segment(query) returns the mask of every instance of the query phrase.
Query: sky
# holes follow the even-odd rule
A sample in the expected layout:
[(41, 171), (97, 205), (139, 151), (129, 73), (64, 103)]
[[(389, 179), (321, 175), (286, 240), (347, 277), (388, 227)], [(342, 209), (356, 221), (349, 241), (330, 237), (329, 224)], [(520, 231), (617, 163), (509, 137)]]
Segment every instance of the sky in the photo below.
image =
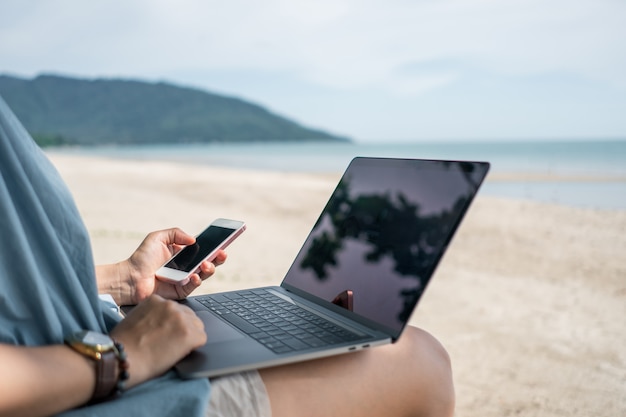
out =
[(319, 128), (363, 142), (382, 141), (626, 139), (626, 0), (171, 0), (1, 0), (0, 5), (0, 73), (28, 78), (44, 73), (89, 78), (119, 78), (169, 82), (248, 100), (307, 126)]

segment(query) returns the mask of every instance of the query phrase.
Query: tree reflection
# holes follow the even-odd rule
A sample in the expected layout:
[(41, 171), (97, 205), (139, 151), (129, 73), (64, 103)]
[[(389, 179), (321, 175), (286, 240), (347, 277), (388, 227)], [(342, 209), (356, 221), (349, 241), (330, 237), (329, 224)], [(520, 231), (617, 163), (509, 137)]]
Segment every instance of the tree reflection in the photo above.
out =
[[(397, 294), (403, 299), (403, 307), (396, 318), (403, 322), (409, 318), (415, 304), (421, 295), (444, 246), (450, 237), (452, 231), (474, 192), (477, 185), (471, 174), (460, 167), (467, 184), (467, 193), (462, 194), (449, 206), (438, 211), (425, 214), (419, 204), (400, 191), (394, 191), (359, 193), (352, 197), (350, 179), (345, 177), (340, 183), (325, 211), (325, 215), (319, 218), (313, 229), (317, 230), (324, 221), (325, 229), (313, 239), (309, 248), (300, 265), (302, 269), (311, 269), (319, 281), (326, 281), (330, 276), (332, 267), (338, 267), (338, 256), (350, 239), (365, 244), (364, 262), (369, 263), (377, 263), (386, 258), (393, 259), (393, 269), (398, 276), (414, 280)], [(448, 164), (447, 169), (460, 168)], [(332, 227), (327, 227), (326, 218)], [(358, 298), (356, 292), (353, 297)]]

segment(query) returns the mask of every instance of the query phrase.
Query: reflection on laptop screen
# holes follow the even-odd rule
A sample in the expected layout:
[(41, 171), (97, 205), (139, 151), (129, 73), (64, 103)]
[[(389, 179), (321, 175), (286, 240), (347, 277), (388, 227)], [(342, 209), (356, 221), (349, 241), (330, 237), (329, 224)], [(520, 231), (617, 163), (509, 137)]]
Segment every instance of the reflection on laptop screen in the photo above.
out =
[(488, 163), (441, 161), (405, 160), (378, 158), (355, 158), (349, 166), (287, 274), (283, 284), (286, 288), (305, 291), (353, 312), (399, 335), (410, 316), (455, 230), (488, 171)]

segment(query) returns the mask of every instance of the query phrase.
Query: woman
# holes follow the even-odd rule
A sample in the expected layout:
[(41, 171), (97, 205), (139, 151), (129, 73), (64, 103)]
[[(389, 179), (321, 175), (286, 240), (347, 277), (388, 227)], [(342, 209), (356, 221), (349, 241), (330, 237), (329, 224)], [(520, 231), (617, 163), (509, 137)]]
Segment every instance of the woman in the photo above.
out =
[[(222, 251), (213, 263), (203, 262), (200, 272), (181, 288), (155, 280), (155, 271), (179, 246), (194, 243), (193, 237), (176, 228), (150, 233), (129, 259), (113, 265), (94, 266), (88, 236), (69, 192), (56, 171), (0, 98), (0, 231), (4, 239), (0, 255), (0, 415), (41, 416), (63, 413), (67, 415), (234, 416), (252, 415), (267, 416), (375, 416), (448, 416), (453, 414), (454, 396), (449, 360), (445, 351), (435, 339), (420, 329), (408, 328), (396, 344), (356, 353), (207, 380), (181, 380), (170, 370), (175, 363), (206, 340), (202, 322), (187, 308), (173, 301), (188, 296), (227, 259)], [(112, 360), (94, 359), (81, 350), (86, 342), (75, 338), (85, 331), (116, 343), (101, 356)], [(98, 298), (98, 293), (110, 294), (118, 304), (138, 304), (123, 321)]]

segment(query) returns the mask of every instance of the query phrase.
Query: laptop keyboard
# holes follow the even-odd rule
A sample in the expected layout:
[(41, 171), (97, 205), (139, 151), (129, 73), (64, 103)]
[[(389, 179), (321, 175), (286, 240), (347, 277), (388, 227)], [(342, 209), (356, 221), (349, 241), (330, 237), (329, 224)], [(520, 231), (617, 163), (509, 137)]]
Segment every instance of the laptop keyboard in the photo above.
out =
[(268, 348), (277, 353), (282, 353), (305, 350), (317, 347), (356, 341), (364, 337), (316, 315), (305, 309), (287, 301), (263, 289), (230, 293), (201, 296), (194, 298), (199, 302), (231, 324), (261, 343)]

